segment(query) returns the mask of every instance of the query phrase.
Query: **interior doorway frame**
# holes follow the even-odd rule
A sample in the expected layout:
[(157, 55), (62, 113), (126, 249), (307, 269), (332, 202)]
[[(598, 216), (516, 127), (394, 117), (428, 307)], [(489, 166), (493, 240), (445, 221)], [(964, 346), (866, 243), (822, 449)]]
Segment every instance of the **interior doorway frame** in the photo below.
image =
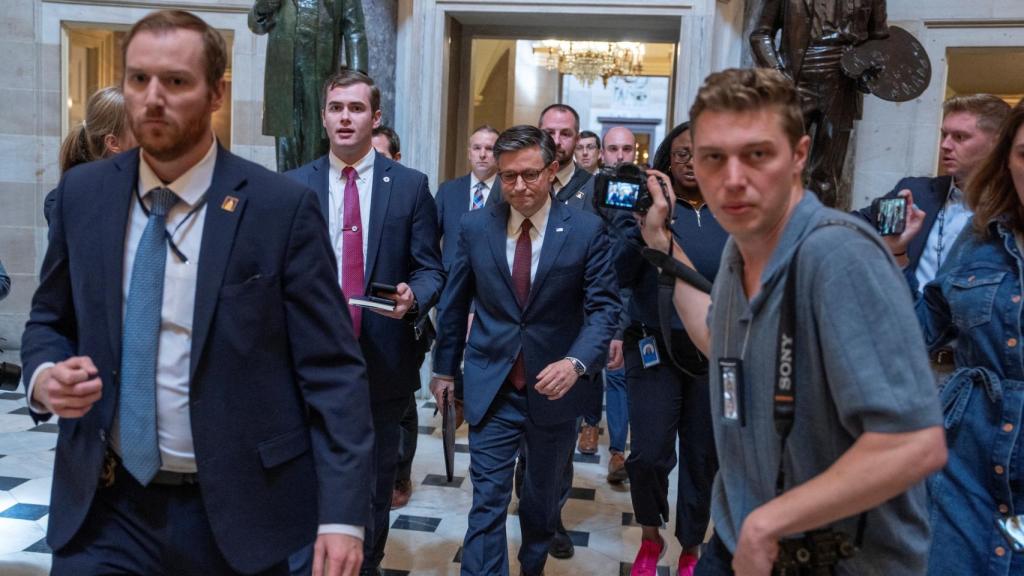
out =
[[(666, 40), (677, 44), (672, 92), (671, 122), (686, 118), (687, 109), (703, 80), (713, 69), (713, 44), (716, 16), (721, 0), (648, 0), (642, 4), (631, 0), (505, 0), (500, 3), (477, 0), (399, 0), (396, 76), (396, 100), (402, 104), (396, 106), (395, 125), (404, 142), (403, 158), (413, 167), (426, 173), (432, 182), (437, 183), (449, 159), (450, 141), (458, 141), (459, 131), (457, 81), (464, 61), (469, 59), (462, 55), (469, 39), (487, 29), (491, 38), (496, 28), (502, 28), (501, 37), (530, 37), (529, 30), (504, 25), (502, 15), (559, 14), (586, 17), (608, 17), (612, 27), (629, 21), (629, 17), (653, 17), (678, 22), (674, 38)], [(463, 26), (460, 17), (473, 16), (471, 25)]]

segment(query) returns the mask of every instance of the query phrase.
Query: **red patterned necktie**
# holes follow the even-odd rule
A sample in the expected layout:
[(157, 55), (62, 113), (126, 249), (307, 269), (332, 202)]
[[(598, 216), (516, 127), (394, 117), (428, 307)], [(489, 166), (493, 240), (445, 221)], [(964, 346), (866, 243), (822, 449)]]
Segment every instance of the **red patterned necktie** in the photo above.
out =
[[(532, 224), (529, 219), (525, 219), (522, 224), (513, 259), (512, 278), (517, 300), (521, 309), (525, 309), (531, 286), (532, 243), (530, 236), (530, 231)], [(526, 385), (526, 375), (524, 358), (522, 349), (512, 368), (510, 376), (510, 381), (517, 390), (523, 390)]]
[[(345, 298), (362, 295), (364, 288), (363, 230), (361, 224), (361, 215), (358, 189), (356, 183), (357, 173), (353, 167), (349, 166), (343, 169), (342, 173), (346, 180), (344, 192), (344, 200), (342, 232), (342, 291)], [(349, 309), (355, 336), (359, 338), (361, 331), (361, 308), (349, 305)]]

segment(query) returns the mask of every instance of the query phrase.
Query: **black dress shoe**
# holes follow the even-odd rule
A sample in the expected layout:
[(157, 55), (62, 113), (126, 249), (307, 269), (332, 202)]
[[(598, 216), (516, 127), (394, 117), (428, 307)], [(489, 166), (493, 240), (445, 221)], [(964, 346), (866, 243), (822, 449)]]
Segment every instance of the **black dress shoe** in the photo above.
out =
[(574, 557), (574, 545), (569, 535), (560, 527), (553, 537), (549, 545), (549, 555), (558, 559), (568, 559)]

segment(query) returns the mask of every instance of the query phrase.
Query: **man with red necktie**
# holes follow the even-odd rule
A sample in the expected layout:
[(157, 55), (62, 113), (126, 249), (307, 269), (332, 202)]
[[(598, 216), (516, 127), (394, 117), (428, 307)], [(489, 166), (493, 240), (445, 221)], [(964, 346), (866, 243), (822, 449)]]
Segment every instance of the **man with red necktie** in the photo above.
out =
[[(349, 305), (353, 326), (367, 364), (375, 438), (375, 473), (371, 525), (365, 528), (363, 574), (378, 574), (387, 536), (389, 511), (398, 455), (400, 421), (412, 392), (420, 386), (414, 325), (438, 301), (444, 283), (436, 210), (425, 175), (384, 157), (372, 148), (372, 130), (381, 124), (380, 93), (370, 76), (345, 68), (327, 79), (324, 86), (323, 124), (330, 141), (330, 154), (286, 174), (316, 191), (325, 215), (339, 269), (339, 285), (346, 298), (368, 294), (372, 282), (394, 286), (397, 291), (388, 297), (396, 301), (395, 311), (368, 311)], [(302, 566), (309, 553), (298, 553), (292, 560), (293, 573), (309, 573)]]
[[(505, 201), (470, 212), (463, 217), (457, 235), (446, 240), (455, 252), (439, 311), (431, 390), (438, 402), (454, 389), (454, 375), (463, 359), (465, 417), (470, 426), (469, 441), (473, 498), (462, 555), (462, 575), (508, 575), (505, 522), (511, 494), (515, 459), (522, 443), (528, 455), (519, 508), (522, 543), (518, 558), (523, 574), (541, 575), (558, 520), (562, 478), (575, 442), (576, 421), (594, 380), (579, 377), (602, 370), (621, 307), (605, 229), (599, 217), (552, 201), (551, 186), (559, 167), (552, 137), (533, 126), (516, 126), (501, 133), (494, 146)], [(475, 305), (473, 324), (466, 342), (467, 322), (471, 304)]]

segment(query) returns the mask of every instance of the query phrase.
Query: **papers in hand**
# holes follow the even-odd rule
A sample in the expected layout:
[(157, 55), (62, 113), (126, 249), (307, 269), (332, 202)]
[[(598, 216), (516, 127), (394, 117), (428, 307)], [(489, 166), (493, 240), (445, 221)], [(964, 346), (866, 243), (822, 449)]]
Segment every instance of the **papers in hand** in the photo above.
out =
[(348, 298), (348, 305), (392, 312), (396, 309), (396, 302), (389, 299), (372, 296), (356, 296)]

